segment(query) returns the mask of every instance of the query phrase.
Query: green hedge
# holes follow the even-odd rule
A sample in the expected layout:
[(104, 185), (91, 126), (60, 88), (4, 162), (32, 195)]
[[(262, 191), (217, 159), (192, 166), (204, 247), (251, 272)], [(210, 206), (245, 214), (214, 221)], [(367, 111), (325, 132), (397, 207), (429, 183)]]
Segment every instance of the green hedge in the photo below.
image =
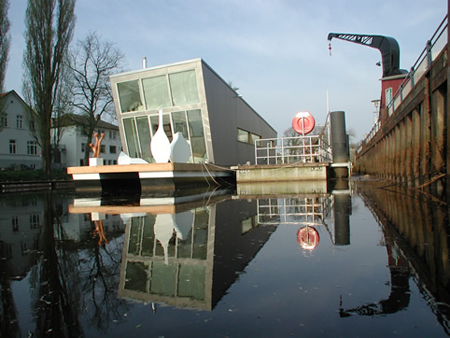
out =
[(36, 181), (59, 180), (71, 180), (71, 175), (67, 174), (65, 169), (63, 170), (54, 170), (52, 175), (50, 176), (46, 174), (41, 170), (17, 171), (0, 171), (0, 182), (15, 182)]

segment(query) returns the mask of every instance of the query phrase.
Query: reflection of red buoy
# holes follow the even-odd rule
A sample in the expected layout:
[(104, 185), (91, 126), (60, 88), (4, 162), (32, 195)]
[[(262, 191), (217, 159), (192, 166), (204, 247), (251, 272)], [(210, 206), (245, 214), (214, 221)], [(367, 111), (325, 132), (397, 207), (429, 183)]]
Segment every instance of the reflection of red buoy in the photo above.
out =
[(319, 233), (318, 232), (315, 228), (306, 226), (308, 227), (306, 227), (300, 228), (297, 233), (297, 241), (299, 244), (303, 249), (314, 250), (319, 243), (320, 239)]
[(315, 121), (314, 117), (308, 112), (307, 111), (303, 112), (298, 112), (295, 116), (292, 121), (292, 126), (293, 128), (298, 134), (305, 135), (309, 133), (314, 129), (315, 125)]

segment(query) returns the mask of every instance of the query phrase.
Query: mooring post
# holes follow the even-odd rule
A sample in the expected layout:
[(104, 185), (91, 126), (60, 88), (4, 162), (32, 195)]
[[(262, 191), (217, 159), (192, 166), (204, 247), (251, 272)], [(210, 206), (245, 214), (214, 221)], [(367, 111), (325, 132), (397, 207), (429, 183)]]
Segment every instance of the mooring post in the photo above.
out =
[(348, 177), (349, 173), (348, 174), (349, 150), (348, 137), (346, 132), (345, 115), (345, 111), (335, 111), (330, 113), (331, 137), (331, 144), (333, 157), (333, 161), (334, 175), (338, 178)]

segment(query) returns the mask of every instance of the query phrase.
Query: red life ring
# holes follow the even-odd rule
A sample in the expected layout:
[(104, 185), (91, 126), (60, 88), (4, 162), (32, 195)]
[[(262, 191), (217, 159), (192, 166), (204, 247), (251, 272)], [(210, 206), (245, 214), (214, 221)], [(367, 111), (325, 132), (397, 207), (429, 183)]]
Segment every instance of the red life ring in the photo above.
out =
[(318, 231), (315, 228), (306, 226), (307, 227), (300, 228), (297, 233), (297, 241), (298, 243), (303, 249), (314, 250), (317, 246), (319, 244), (320, 238)]
[(298, 134), (305, 135), (309, 133), (314, 129), (315, 125), (315, 121), (314, 117), (308, 112), (306, 111), (304, 112), (297, 112), (296, 116), (293, 118), (292, 122), (292, 126), (293, 128)]

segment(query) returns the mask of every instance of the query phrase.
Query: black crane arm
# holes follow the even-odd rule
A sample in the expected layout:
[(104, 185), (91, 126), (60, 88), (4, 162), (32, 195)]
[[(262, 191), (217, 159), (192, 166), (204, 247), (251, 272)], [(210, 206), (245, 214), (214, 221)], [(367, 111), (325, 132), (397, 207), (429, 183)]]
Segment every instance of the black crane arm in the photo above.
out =
[(383, 77), (407, 73), (407, 71), (400, 69), (399, 66), (400, 49), (398, 43), (394, 38), (386, 36), (374, 35), (351, 34), (347, 33), (329, 33), (328, 38), (330, 41), (335, 38), (363, 45), (380, 50), (382, 55)]

